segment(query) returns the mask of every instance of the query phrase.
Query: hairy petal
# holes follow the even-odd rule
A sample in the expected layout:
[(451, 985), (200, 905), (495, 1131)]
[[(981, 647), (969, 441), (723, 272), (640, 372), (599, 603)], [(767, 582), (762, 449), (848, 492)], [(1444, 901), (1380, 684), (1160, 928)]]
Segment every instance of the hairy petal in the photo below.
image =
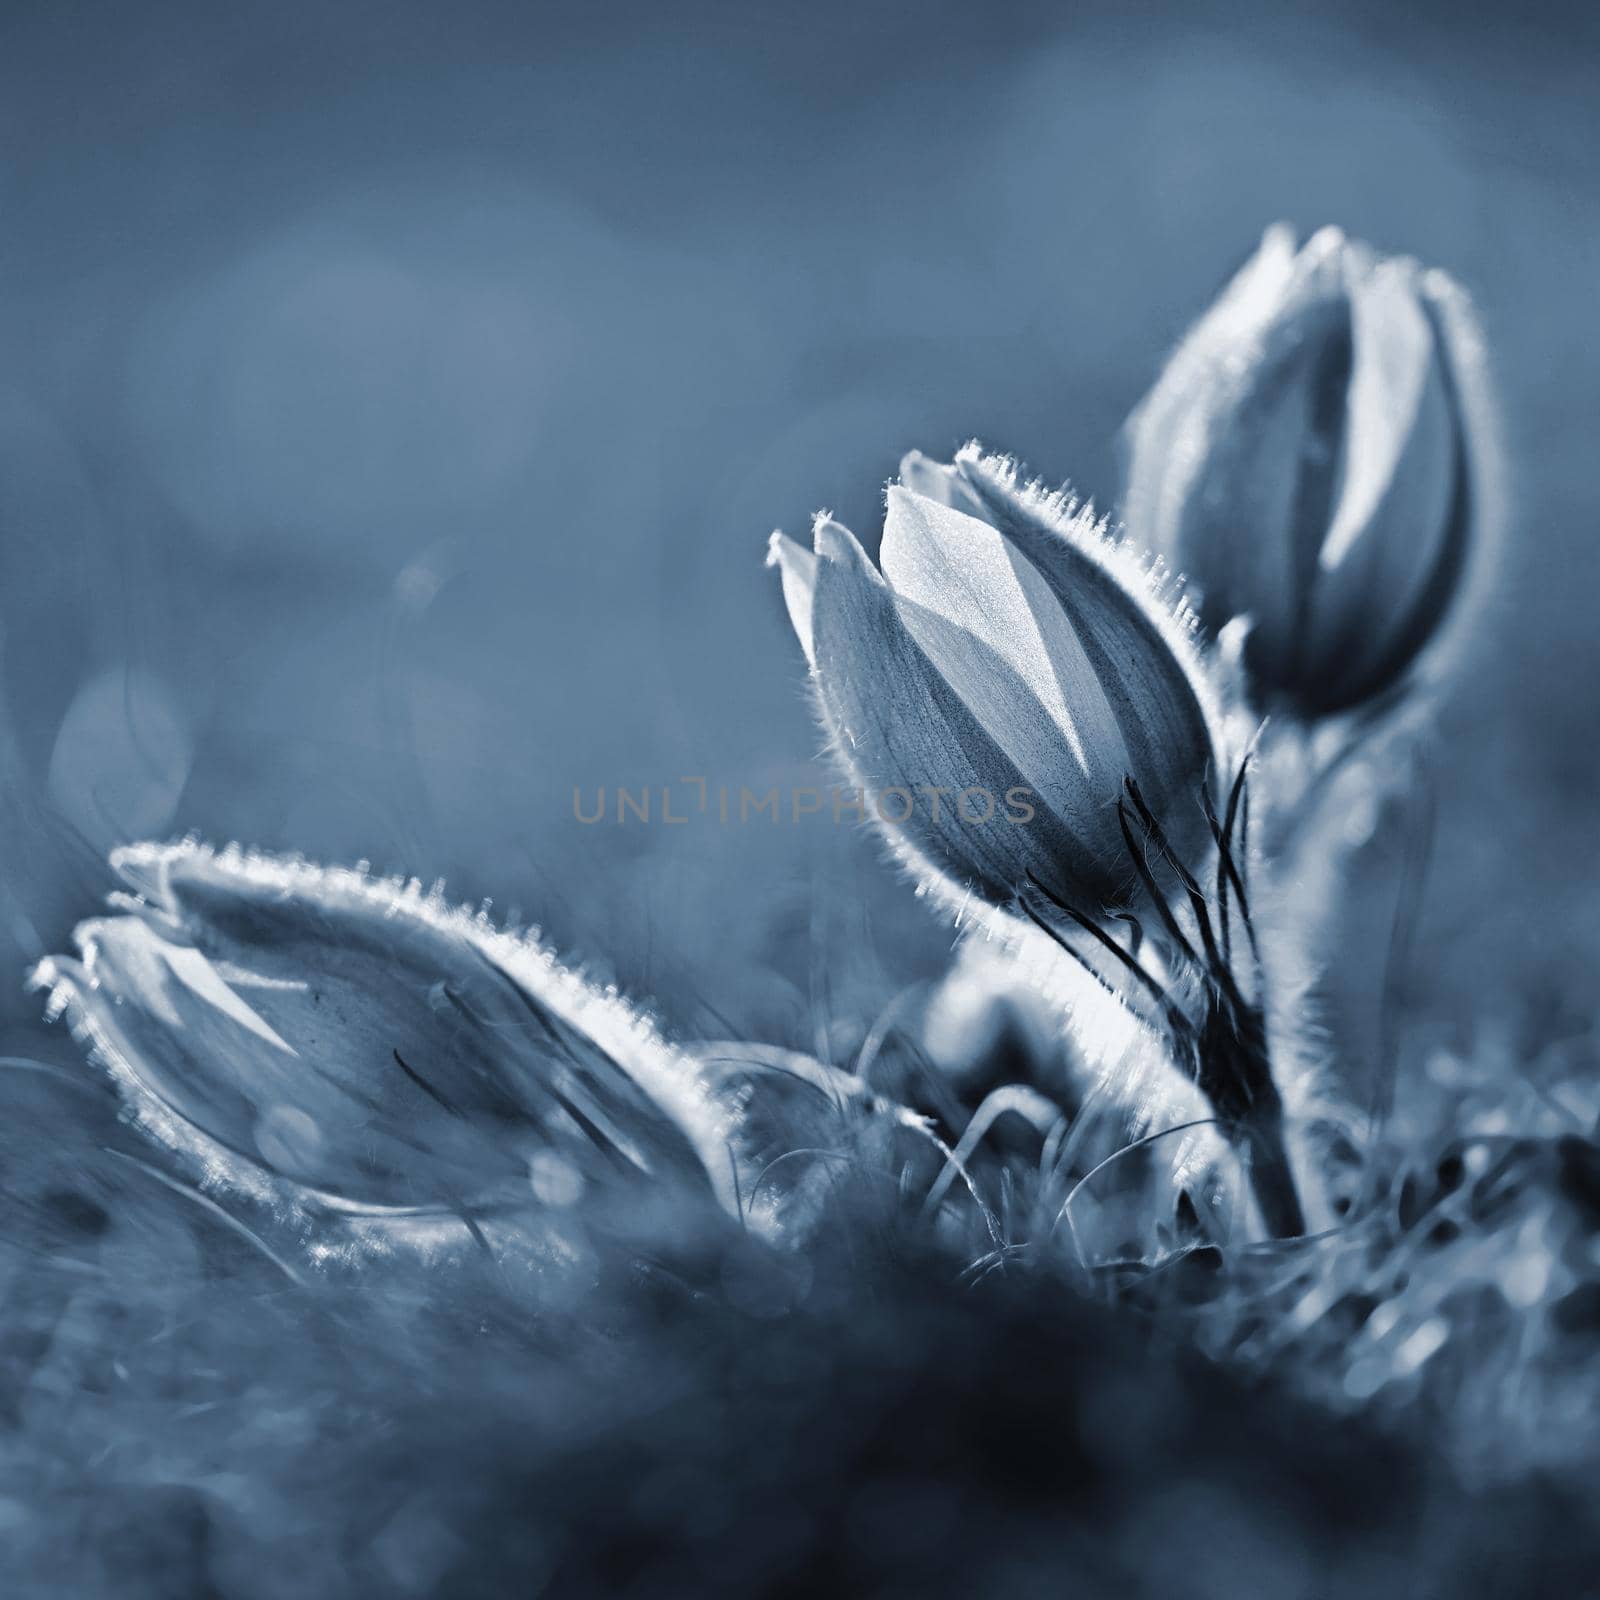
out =
[[(899, 602), (847, 529), (823, 519), (815, 530), (819, 563), (814, 612), (819, 700), (839, 755), (861, 786), (876, 791), (936, 787), (953, 796), (971, 788), (992, 795), (998, 814), (986, 824), (966, 822), (947, 799), (936, 822), (930, 804), (919, 800), (908, 823), (896, 827), (878, 819), (901, 854), (926, 865), (955, 885), (1004, 902), (1034, 874), (1067, 897), (1122, 893), (1124, 868), (1072, 834), (1051, 808), (1040, 803), (1031, 822), (1006, 821), (1002, 802), (1011, 789), (1030, 789), (1029, 779), (935, 665), (906, 620), (909, 602)], [(942, 620), (930, 613), (917, 622), (927, 635)], [(995, 673), (1010, 674), (1007, 664), (991, 651), (988, 658)], [(940, 647), (949, 654), (955, 647), (947, 638)]]
[(81, 957), (47, 960), (35, 973), (154, 1134), (197, 1163), (206, 1179), (300, 1207), (361, 1212), (470, 1211), (532, 1202), (529, 1161), (556, 1153), (581, 1180), (626, 1174), (666, 1178), (710, 1194), (720, 1179), (722, 1122), (694, 1068), (623, 1006), (559, 967), (537, 943), (514, 937), (409, 885), (343, 870), (189, 845), (128, 847), (113, 860), (139, 894), (113, 897), (124, 914), (83, 923), (75, 934)]
[(1093, 674), (1107, 716), (1116, 728), (1121, 759), (1109, 796), (1113, 811), (1123, 775), (1134, 776), (1161, 822), (1194, 861), (1209, 850), (1200, 800), (1201, 787), (1213, 778), (1219, 757), (1220, 714), (1207, 704), (1206, 675), (1192, 641), (1192, 623), (1160, 593), (1160, 578), (1139, 568), (1127, 551), (1114, 545), (1089, 515), (1058, 499), (1017, 485), (1010, 466), (969, 448), (958, 456), (955, 470), (968, 492), (980, 498), (1016, 556), (1030, 567), (1049, 594)]

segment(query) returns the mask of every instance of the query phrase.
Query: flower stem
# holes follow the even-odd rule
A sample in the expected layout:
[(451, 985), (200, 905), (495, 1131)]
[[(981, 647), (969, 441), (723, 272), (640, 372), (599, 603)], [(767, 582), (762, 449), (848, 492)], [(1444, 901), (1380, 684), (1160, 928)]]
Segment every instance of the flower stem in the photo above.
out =
[(1247, 1161), (1250, 1183), (1267, 1232), (1274, 1237), (1287, 1238), (1300, 1237), (1305, 1231), (1305, 1221), (1287, 1151), (1280, 1112), (1270, 1127), (1251, 1128), (1236, 1135), (1236, 1143), (1241, 1147), (1248, 1141)]
[(1296, 1237), (1305, 1232), (1305, 1222), (1285, 1138), (1283, 1106), (1272, 1075), (1263, 1014), (1258, 1006), (1238, 1001), (1213, 988), (1193, 1048), (1194, 1079), (1212, 1105), (1246, 1167), (1262, 1219), (1271, 1236)]

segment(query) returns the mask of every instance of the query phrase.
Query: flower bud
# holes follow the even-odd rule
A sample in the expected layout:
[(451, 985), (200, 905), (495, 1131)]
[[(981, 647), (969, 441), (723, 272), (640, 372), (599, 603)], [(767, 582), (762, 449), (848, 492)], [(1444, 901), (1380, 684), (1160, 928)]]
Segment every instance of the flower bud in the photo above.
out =
[(115, 852), (112, 864), (137, 893), (112, 896), (117, 915), (82, 923), (74, 934), (82, 959), (52, 958), (34, 973), (153, 1134), (199, 1164), (205, 1179), (300, 1207), (347, 1211), (452, 1212), (533, 1204), (554, 1158), (573, 1187), (623, 1171), (671, 1177), (720, 1192), (726, 1168), (721, 1121), (699, 1072), (613, 996), (598, 992), (558, 965), (542, 947), (396, 880), (189, 844), (132, 846)]
[(908, 457), (902, 482), (890, 486), (878, 571), (851, 533), (825, 515), (815, 522), (813, 553), (775, 534), (771, 559), (782, 572), (790, 616), (811, 664), (822, 719), (848, 776), (870, 796), (906, 796), (914, 803), (868, 807), (912, 870), (958, 901), (968, 890), (1003, 906), (1035, 880), (1059, 900), (1094, 916), (1137, 900), (1137, 882), (1118, 809), (1131, 776), (1178, 851), (1196, 859), (1209, 844), (1200, 797), (1214, 758), (1190, 618), (1161, 599), (1159, 582), (1107, 537), (1103, 526), (1069, 502), (1017, 484), (1012, 468), (968, 448), (951, 468)]
[(1465, 294), (1446, 277), (1407, 259), (1383, 259), (1327, 227), (1296, 251), (1292, 231), (1280, 224), (1184, 341), (1130, 421), (1125, 513), (1129, 534), (1183, 573), (1211, 630), (1241, 615), (1251, 622), (1243, 662), (1255, 697), (1314, 717), (1347, 710), (1395, 685), (1442, 634), (1449, 614), (1459, 637), (1463, 595), (1477, 587), (1496, 486), (1479, 335)]

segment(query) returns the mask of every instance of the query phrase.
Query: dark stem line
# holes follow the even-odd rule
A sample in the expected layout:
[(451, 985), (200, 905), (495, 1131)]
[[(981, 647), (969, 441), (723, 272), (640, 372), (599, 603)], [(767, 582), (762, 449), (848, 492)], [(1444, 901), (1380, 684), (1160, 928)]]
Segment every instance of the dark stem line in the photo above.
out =
[[(1030, 872), (1029, 882), (1063, 915), (1098, 942), (1135, 977), (1154, 999), (1170, 1029), (1191, 1032), (1190, 1024), (1170, 995), (1149, 970), (1089, 917), (1058, 897)], [(1102, 984), (1111, 989), (1099, 972), (1089, 965), (1075, 948), (1062, 939), (1057, 931), (1048, 927), (1024, 900), (1022, 904), (1032, 919), (1063, 947), (1079, 959)]]
[[(1117, 803), (1117, 818), (1129, 862), (1154, 907), (1177, 960), (1187, 962), (1199, 983), (1201, 1012), (1191, 1017), (1163, 984), (1101, 924), (1110, 912), (1091, 917), (1068, 903), (1030, 872), (1028, 882), (1041, 898), (1113, 957), (1154, 1000), (1166, 1025), (1168, 1046), (1178, 1066), (1186, 1065), (1243, 1166), (1263, 1224), (1273, 1237), (1297, 1237), (1305, 1233), (1305, 1218), (1289, 1154), (1284, 1107), (1272, 1072), (1263, 1003), (1247, 999), (1234, 972), (1229, 894), (1234, 895), (1259, 970), (1260, 962), (1245, 882), (1232, 848), (1236, 828), (1241, 852), (1248, 848), (1249, 804), (1248, 756), (1230, 786), (1225, 819), (1219, 822), (1209, 788), (1202, 792), (1202, 806), (1219, 857), (1214, 901), (1224, 940), (1219, 947), (1212, 905), (1198, 879), (1176, 853), (1131, 774)], [(1178, 921), (1173, 903), (1157, 884), (1150, 851), (1160, 856), (1186, 895), (1205, 955), (1199, 955)], [(1017, 901), (1026, 916), (1100, 983), (1110, 989), (1105, 975), (1019, 891)], [(1137, 938), (1142, 931), (1136, 917), (1126, 917)]]
[(1019, 896), (1018, 903), (1030, 920), (1060, 948), (1075, 960), (1086, 973), (1107, 992), (1114, 996), (1118, 993), (1115, 988), (1093, 965), (1084, 953), (1068, 942), (1059, 930), (1052, 926), (1023, 898)]
[(1246, 790), (1246, 780), (1252, 757), (1247, 752), (1232, 783), (1225, 815), (1223, 831), (1224, 841), (1231, 847), (1233, 830), (1239, 817), (1241, 804)]
[(1220, 825), (1211, 799), (1209, 781), (1202, 785), (1201, 797), (1204, 814), (1218, 853), (1214, 897), (1219, 908), (1221, 942), (1224, 961), (1232, 963), (1232, 918), (1228, 899), (1230, 883), (1227, 868), (1227, 853)]
[(1117, 810), (1118, 820), (1130, 860), (1146, 892), (1154, 903), (1163, 926), (1178, 951), (1191, 965), (1200, 966), (1199, 958), (1174, 917), (1150, 869), (1145, 851), (1135, 840), (1128, 818), (1127, 802), (1119, 798)]
[(1227, 909), (1227, 888), (1231, 887), (1256, 965), (1260, 966), (1260, 954), (1244, 878), (1233, 853), (1227, 827), (1219, 824), (1209, 793), (1204, 792), (1203, 799), (1208, 823), (1218, 850), (1217, 899), (1223, 909), (1224, 957), (1231, 962), (1231, 922)]
[[(1272, 1071), (1263, 1008), (1245, 998), (1231, 965), (1231, 942), (1227, 957), (1218, 946), (1209, 904), (1199, 881), (1179, 857), (1130, 774), (1124, 789), (1150, 840), (1169, 865), (1187, 895), (1205, 952), (1207, 988), (1204, 1013), (1191, 1054), (1196, 1082), (1229, 1131), (1229, 1136), (1244, 1163), (1264, 1225), (1273, 1236), (1292, 1237), (1305, 1233), (1305, 1222), (1286, 1143), (1284, 1109)], [(1218, 831), (1208, 792), (1203, 798), (1219, 851), (1217, 905), (1226, 920), (1228, 890), (1236, 889), (1252, 949), (1260, 963), (1243, 882), (1232, 859), (1232, 825), (1239, 823), (1243, 841), (1248, 823), (1247, 761), (1236, 776), (1229, 796), (1229, 822)]]
[(1130, 776), (1125, 779), (1125, 788), (1151, 841), (1175, 873), (1188, 898), (1205, 949), (1207, 974), (1234, 1005), (1242, 1009), (1248, 1004), (1239, 988), (1230, 966), (1223, 958), (1218, 947), (1206, 897), (1198, 881), (1172, 848), (1160, 824), (1143, 799), (1136, 780)]
[[(1126, 998), (1085, 955), (1020, 896), (1019, 905), (1032, 922), (1079, 965), (1081, 969), (1108, 994), (1120, 1001)], [(1192, 1030), (1188, 1020), (1149, 974), (1136, 963), (1128, 962), (1130, 970), (1151, 988), (1161, 1008), (1162, 1019), (1172, 1037), (1192, 1041)], [(1075, 923), (1126, 961), (1127, 955), (1090, 922), (1069, 910), (1065, 913), (1074, 919)], [(1135, 1011), (1134, 1015), (1148, 1026), (1154, 1026), (1150, 1019)]]

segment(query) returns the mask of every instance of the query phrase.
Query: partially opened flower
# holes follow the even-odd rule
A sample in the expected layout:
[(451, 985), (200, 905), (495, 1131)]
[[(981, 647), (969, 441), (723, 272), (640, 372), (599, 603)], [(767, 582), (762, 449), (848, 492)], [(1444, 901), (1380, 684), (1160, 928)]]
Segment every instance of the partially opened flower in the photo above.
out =
[[(811, 553), (778, 534), (771, 543), (792, 622), (809, 658), (821, 716), (849, 779), (869, 794), (904, 796), (895, 813), (873, 808), (903, 858), (946, 898), (1023, 912), (1108, 986), (1126, 994), (1168, 1041), (1172, 1063), (1194, 1079), (1250, 1167), (1262, 1215), (1271, 1232), (1293, 1235), (1303, 1228), (1260, 997), (1234, 973), (1233, 917), (1249, 928), (1246, 886), (1234, 847), (1245, 773), (1239, 768), (1219, 809), (1221, 718), (1212, 704), (1189, 613), (1168, 599), (1160, 569), (1147, 570), (1074, 503), (1018, 483), (1013, 467), (967, 447), (949, 467), (909, 455), (890, 490), (878, 571), (846, 528), (819, 516)], [(1027, 799), (1025, 817), (961, 804), (968, 795)], [(1145, 912), (1152, 911), (1153, 957), (1141, 960)]]
[(878, 570), (850, 532), (825, 515), (816, 520), (813, 552), (774, 534), (771, 559), (780, 567), (790, 616), (811, 663), (820, 711), (840, 761), (905, 860), (955, 899), (970, 890), (992, 904), (1006, 905), (1032, 884), (1091, 917), (1135, 902), (1144, 890), (1126, 835), (1129, 779), (1180, 856), (1199, 857), (1210, 847), (1202, 800), (1216, 757), (1190, 619), (1161, 595), (1159, 583), (1107, 537), (1104, 527), (1069, 501), (1018, 484), (1011, 466), (968, 449), (950, 469), (908, 457), (902, 481), (890, 487)]
[(700, 1072), (623, 1004), (560, 967), (541, 946), (400, 882), (268, 856), (185, 844), (128, 846), (112, 862), (136, 893), (112, 896), (119, 914), (77, 928), (80, 959), (49, 959), (35, 973), (154, 1134), (197, 1163), (204, 1179), (304, 1208), (370, 1214), (428, 1212), (469, 1217), (575, 1196), (589, 1181), (643, 1174), (728, 1200), (722, 1119)]
[(1188, 336), (1130, 421), (1125, 516), (1131, 536), (1172, 563), (1194, 587), (1203, 618), (1213, 630), (1240, 615), (1251, 621), (1244, 661), (1257, 697), (1314, 717), (1350, 709), (1398, 684), (1425, 654), (1443, 661), (1442, 641), (1470, 624), (1498, 516), (1494, 432), (1483, 370), (1482, 341), (1465, 294), (1445, 275), (1408, 259), (1385, 259), (1327, 227), (1297, 250), (1291, 229), (1279, 225)]

